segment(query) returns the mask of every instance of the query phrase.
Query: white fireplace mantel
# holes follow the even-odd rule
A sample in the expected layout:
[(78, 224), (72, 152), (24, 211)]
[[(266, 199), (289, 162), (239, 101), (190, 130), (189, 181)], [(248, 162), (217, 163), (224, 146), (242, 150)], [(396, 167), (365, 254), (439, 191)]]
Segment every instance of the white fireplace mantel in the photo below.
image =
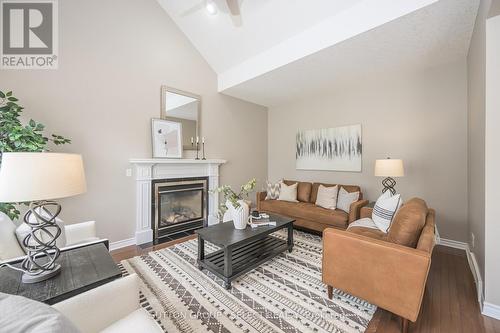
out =
[[(142, 244), (152, 242), (153, 238), (152, 227), (152, 216), (151, 212), (152, 202), (152, 194), (151, 181), (158, 179), (170, 179), (196, 177), (208, 177), (209, 180), (208, 185), (210, 191), (219, 186), (219, 166), (227, 161), (220, 159), (209, 159), (205, 160), (187, 159), (162, 159), (148, 158), (144, 159), (134, 158), (128, 161), (135, 166), (136, 192), (136, 244)], [(209, 193), (208, 224), (213, 224), (218, 222), (217, 214), (218, 208), (218, 195)]]

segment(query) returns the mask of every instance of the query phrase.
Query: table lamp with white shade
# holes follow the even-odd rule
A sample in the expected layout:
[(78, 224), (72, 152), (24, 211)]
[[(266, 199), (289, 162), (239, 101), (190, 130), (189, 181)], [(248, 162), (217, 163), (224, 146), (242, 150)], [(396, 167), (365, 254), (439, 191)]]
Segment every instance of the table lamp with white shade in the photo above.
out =
[(14, 153), (3, 153), (0, 168), (0, 202), (6, 203), (29, 202), (29, 208), (24, 217), (24, 222), (31, 227), (30, 233), (23, 239), (23, 244), (27, 251), (27, 255), (20, 266), (23, 273), (22, 279), (23, 283), (33, 283), (45, 280), (59, 273), (62, 267), (56, 261), (60, 253), (56, 245), (56, 240), (62, 231), (55, 221), (61, 210), (61, 206), (53, 200), (69, 197), (86, 192), (86, 183), (81, 155), (71, 154), (36, 152), (16, 152)]
[(388, 157), (387, 159), (382, 159), (376, 160), (375, 165), (375, 176), (382, 177), (386, 177), (382, 182), (384, 187), (381, 193), (385, 193), (388, 190), (393, 194), (397, 193), (394, 188), (396, 184), (395, 177), (404, 177), (404, 172), (403, 161), (400, 159), (392, 159)]

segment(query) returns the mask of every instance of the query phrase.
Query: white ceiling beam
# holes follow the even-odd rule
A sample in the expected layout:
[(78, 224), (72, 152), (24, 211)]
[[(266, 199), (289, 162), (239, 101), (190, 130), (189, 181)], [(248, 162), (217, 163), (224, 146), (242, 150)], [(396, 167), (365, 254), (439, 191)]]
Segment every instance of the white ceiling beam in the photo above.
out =
[(408, 14), (437, 2), (439, 0), (365, 0), (341, 12), (294, 36), (218, 75), (218, 90), (222, 92), (230, 88), (300, 59), (346, 40)]

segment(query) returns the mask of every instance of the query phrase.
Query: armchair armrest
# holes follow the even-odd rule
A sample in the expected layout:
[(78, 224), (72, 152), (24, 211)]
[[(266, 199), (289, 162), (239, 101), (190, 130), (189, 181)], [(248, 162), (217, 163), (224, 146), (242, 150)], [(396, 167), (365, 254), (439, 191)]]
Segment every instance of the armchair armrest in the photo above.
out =
[(97, 240), (95, 221), (89, 221), (73, 224), (65, 225), (66, 243), (67, 246), (91, 240)]
[(350, 206), (349, 214), (349, 218), (348, 222), (349, 224), (359, 219), (360, 217), (360, 211), (362, 208), (363, 207), (368, 204), (368, 200), (359, 200), (355, 202), (353, 202)]
[(256, 200), (257, 210), (260, 210), (260, 202), (264, 200), (267, 194), (268, 193), (264, 191), (262, 192), (257, 192), (256, 196)]
[(419, 313), (431, 261), (430, 253), (423, 251), (367, 237), (344, 231), (328, 228), (323, 231), (323, 282), (365, 300), (411, 321), (415, 321)]
[(83, 332), (99, 332), (117, 321), (125, 317), (139, 308), (139, 282), (136, 273), (128, 276), (118, 279), (53, 305), (52, 306), (63, 314), (79, 329)]
[(373, 208), (369, 207), (362, 207), (360, 210), (360, 214), (359, 218), (371, 218), (372, 216)]

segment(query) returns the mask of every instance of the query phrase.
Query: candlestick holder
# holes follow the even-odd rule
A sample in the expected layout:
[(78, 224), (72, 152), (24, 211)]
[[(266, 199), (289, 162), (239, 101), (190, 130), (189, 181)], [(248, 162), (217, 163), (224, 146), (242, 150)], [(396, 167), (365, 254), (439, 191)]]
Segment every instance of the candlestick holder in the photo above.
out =
[(205, 142), (202, 142), (202, 160), (206, 160), (205, 155)]
[(199, 142), (196, 142), (196, 160), (197, 160), (201, 159), (199, 157)]

